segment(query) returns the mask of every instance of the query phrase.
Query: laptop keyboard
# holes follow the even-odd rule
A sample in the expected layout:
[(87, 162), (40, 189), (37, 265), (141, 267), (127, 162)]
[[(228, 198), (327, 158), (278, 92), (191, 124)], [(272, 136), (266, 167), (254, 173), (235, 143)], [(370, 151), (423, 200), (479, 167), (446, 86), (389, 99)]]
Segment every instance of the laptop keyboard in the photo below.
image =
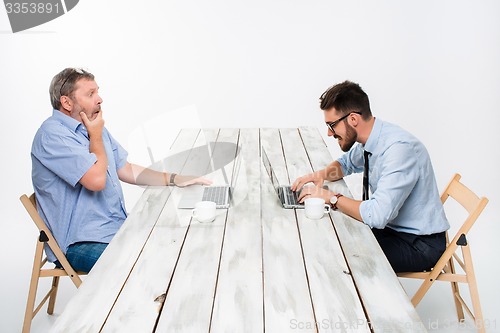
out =
[(223, 205), (227, 202), (227, 198), (226, 197), (228, 192), (227, 190), (227, 186), (211, 186), (205, 188), (203, 194), (202, 200), (205, 201), (211, 201), (216, 202), (217, 205)]
[(285, 187), (285, 194), (287, 198), (287, 202), (291, 205), (300, 205), (298, 201), (298, 198), (300, 194), (300, 191), (295, 192), (290, 189), (292, 188), (288, 187)]

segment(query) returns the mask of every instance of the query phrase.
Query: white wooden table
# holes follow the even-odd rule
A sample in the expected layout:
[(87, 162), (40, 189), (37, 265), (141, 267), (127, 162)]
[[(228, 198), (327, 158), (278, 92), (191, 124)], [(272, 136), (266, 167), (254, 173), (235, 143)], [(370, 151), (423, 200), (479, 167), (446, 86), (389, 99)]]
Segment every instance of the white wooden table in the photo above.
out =
[[(200, 168), (199, 150), (191, 149), (215, 141), (214, 151), (221, 144), (226, 144), (224, 154), (240, 155), (235, 161), (229, 156), (225, 170), (229, 181), (236, 176), (233, 202), (229, 209), (219, 210), (215, 222), (202, 224), (191, 219), (191, 211), (177, 209), (176, 204), (182, 188), (147, 187), (124, 224), (53, 327), (54, 332), (295, 332), (418, 332), (426, 330), (368, 227), (338, 212), (333, 212), (320, 220), (308, 220), (302, 210), (282, 210), (261, 161), (260, 146), (264, 146), (282, 184), (291, 183), (298, 176), (322, 168), (333, 160), (317, 129), (301, 128), (296, 129), (187, 129), (180, 132), (171, 149), (168, 171), (189, 174)], [(336, 191), (351, 195), (342, 180), (328, 185)], [(219, 169), (208, 175), (216, 184), (225, 181)], [(156, 298), (164, 293), (164, 302)], [(191, 150), (194, 154), (181, 153)]]

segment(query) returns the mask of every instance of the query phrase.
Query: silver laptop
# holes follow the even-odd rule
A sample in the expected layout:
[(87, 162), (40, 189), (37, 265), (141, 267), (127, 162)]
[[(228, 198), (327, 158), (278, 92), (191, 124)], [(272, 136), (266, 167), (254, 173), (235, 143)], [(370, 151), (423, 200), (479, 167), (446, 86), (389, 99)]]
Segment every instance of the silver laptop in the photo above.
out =
[(225, 208), (229, 208), (231, 195), (231, 188), (229, 185), (211, 186), (192, 185), (182, 189), (182, 196), (178, 204), (178, 208), (183, 209), (190, 209), (194, 208), (196, 203), (200, 201), (212, 201), (216, 203), (216, 208), (221, 209)]
[(233, 175), (231, 181), (231, 185), (228, 184), (228, 178), (224, 167), (219, 168), (226, 183), (227, 184), (221, 185), (204, 186), (198, 185), (194, 185), (182, 188), (182, 196), (178, 204), (178, 208), (183, 209), (193, 209), (198, 201), (212, 201), (216, 203), (216, 209), (222, 209), (229, 208), (232, 199), (232, 195), (239, 173), (241, 160), (240, 153), (240, 149), (238, 146), (237, 154), (235, 157), (232, 172)]
[(262, 160), (265, 168), (271, 180), (271, 182), (280, 201), (283, 207), (288, 209), (293, 208), (304, 208), (304, 204), (298, 202), (298, 198), (300, 194), (300, 190), (296, 192), (292, 191), (290, 185), (280, 185), (275, 173), (272, 167), (269, 159), (263, 147), (262, 148)]

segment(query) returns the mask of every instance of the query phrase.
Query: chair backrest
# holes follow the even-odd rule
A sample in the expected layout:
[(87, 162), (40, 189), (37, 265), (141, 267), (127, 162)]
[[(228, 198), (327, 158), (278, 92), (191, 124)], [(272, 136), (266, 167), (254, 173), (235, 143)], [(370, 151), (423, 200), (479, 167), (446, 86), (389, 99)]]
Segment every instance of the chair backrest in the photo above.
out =
[(50, 249), (54, 254), (59, 262), (62, 266), (64, 270), (73, 281), (77, 287), (81, 284), (81, 280), (75, 270), (71, 266), (66, 257), (60, 248), (52, 234), (43, 220), (38, 213), (36, 206), (36, 198), (34, 193), (29, 197), (24, 193), (20, 198), (21, 201), (31, 218), (39, 230), (40, 234), (39, 241), (47, 244)]
[(466, 186), (460, 182), (461, 176), (456, 173), (441, 195), (441, 202), (444, 204), (450, 196), (457, 201), (469, 213), (465, 221), (457, 232), (451, 243), (463, 242), (465, 237), (487, 204), (489, 199), (482, 197), (480, 198)]

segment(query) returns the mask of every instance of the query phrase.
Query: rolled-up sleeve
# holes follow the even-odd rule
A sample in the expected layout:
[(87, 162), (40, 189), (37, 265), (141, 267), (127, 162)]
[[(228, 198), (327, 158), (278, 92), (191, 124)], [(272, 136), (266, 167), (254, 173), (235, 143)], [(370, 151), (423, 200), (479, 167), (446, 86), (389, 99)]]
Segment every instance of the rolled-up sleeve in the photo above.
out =
[(337, 160), (341, 167), (344, 177), (353, 173), (358, 173), (363, 171), (363, 149), (361, 145), (357, 145), (348, 152), (343, 155)]
[(419, 176), (417, 161), (417, 156), (410, 144), (397, 142), (390, 146), (379, 158), (384, 160), (377, 163), (381, 170), (370, 170), (370, 177), (372, 173), (379, 179), (376, 185), (378, 188), (371, 188), (373, 193), (370, 199), (362, 202), (360, 206), (360, 214), (364, 223), (368, 225), (372, 228), (382, 229), (386, 226), (388, 222), (394, 219), (398, 216), (399, 211), (410, 194), (418, 180)]

